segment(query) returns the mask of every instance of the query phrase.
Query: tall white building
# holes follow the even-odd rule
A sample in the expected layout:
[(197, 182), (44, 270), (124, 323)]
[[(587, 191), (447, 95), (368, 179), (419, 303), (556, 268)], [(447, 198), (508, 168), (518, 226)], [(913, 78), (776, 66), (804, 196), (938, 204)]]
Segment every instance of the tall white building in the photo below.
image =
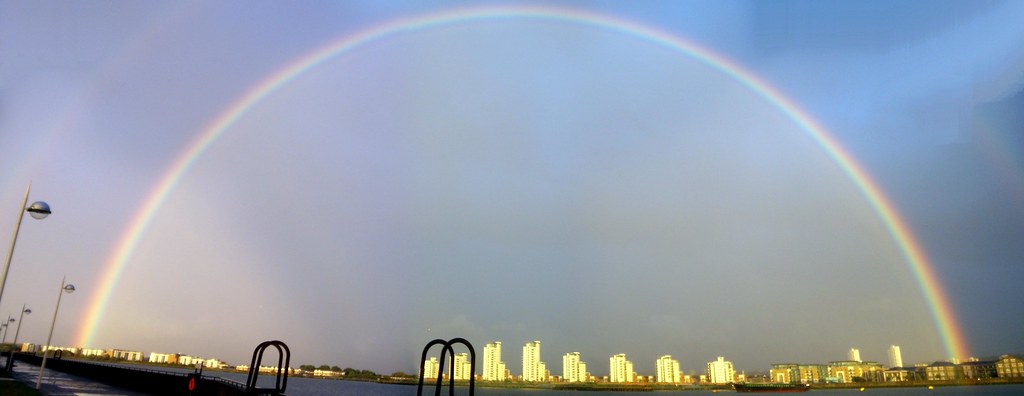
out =
[(563, 356), (563, 380), (566, 382), (584, 382), (587, 380), (586, 363), (581, 361), (579, 352), (571, 352)]
[(424, 361), (423, 376), (425, 378), (431, 378), (435, 379), (438, 377), (440, 366), (438, 359), (436, 357), (432, 357), (428, 360)]
[(496, 341), (493, 343), (486, 344), (484, 348), (482, 379), (486, 381), (504, 381), (506, 378), (506, 366), (501, 357), (501, 341)]
[(889, 362), (890, 364), (890, 368), (903, 367), (902, 357), (899, 345), (891, 345), (888, 351)]
[(543, 381), (545, 376), (545, 366), (540, 360), (540, 341), (534, 341), (532, 342), (528, 342), (524, 345), (522, 358), (523, 366), (523, 381), (528, 382), (536, 382)]
[(467, 353), (461, 353), (454, 356), (454, 373), (452, 373), (452, 377), (456, 380), (469, 380), (473, 374), (472, 369), (472, 363)]
[(859, 349), (855, 348), (851, 348), (848, 353), (848, 360), (853, 361), (862, 362)]
[(719, 356), (716, 361), (710, 362), (707, 365), (707, 370), (709, 378), (709, 382), (717, 384), (726, 384), (734, 381), (735, 373), (732, 362), (724, 360), (724, 357)]
[(610, 360), (609, 381), (615, 383), (628, 383), (635, 382), (635, 373), (633, 370), (633, 363), (626, 359), (626, 354), (618, 354), (611, 357)]
[(657, 382), (662, 383), (681, 383), (681, 378), (678, 360), (674, 360), (670, 355), (665, 355), (656, 360), (657, 378)]

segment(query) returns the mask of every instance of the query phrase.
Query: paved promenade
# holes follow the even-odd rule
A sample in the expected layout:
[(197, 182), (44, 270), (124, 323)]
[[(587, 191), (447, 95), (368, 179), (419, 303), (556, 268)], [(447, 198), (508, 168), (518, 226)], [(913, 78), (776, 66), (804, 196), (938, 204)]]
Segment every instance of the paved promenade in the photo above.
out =
[[(137, 396), (145, 395), (96, 382), (91, 380), (47, 369), (44, 372), (44, 376), (40, 390), (43, 395), (66, 396), (74, 395)], [(39, 374), (39, 367), (18, 361), (12, 374), (14, 378), (34, 388)], [(0, 360), (6, 362), (6, 357)]]

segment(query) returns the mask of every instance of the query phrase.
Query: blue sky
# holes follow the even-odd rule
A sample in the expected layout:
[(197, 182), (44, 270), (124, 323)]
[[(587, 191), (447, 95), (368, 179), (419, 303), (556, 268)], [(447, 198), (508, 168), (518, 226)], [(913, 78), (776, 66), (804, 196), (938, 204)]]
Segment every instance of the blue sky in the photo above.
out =
[[(638, 37), (564, 21), (510, 18), (460, 23), (387, 36), (313, 68), (258, 103), (198, 159), (157, 213), (114, 290), (92, 347), (210, 356), (241, 365), (258, 342), (279, 338), (292, 346), (294, 362), (413, 372), (420, 348), (432, 338), (466, 337), (479, 346), (498, 339), (506, 345), (505, 361), (517, 373), (520, 344), (538, 339), (550, 368), (567, 352), (579, 351), (598, 376), (606, 373), (605, 358), (626, 352), (641, 373), (653, 371), (655, 358), (671, 353), (686, 372), (700, 372), (707, 361), (724, 356), (746, 371), (766, 370), (772, 361), (822, 362), (843, 359), (848, 348), (859, 347), (865, 359), (884, 362), (887, 345), (901, 344), (905, 362), (930, 362), (946, 356), (913, 274), (878, 217), (843, 171), (784, 114), (730, 77), (690, 57)], [(777, 88), (823, 125), (867, 170), (903, 215), (935, 266), (975, 356), (1024, 352), (1020, 287), (1024, 212), (1024, 124), (1020, 119), (1024, 80), (1024, 6), (1015, 2), (779, 2), (604, 2), (528, 3), (590, 11), (666, 31), (729, 58)], [(66, 273), (80, 291), (63, 299), (54, 344), (71, 344), (111, 251), (130, 220), (171, 163), (203, 128), (254, 85), (318, 47), (389, 20), (469, 7), (477, 3), (301, 3), (250, 2), (108, 3), (0, 2), (0, 209), (0, 229), (9, 230), (26, 185), (33, 182), (32, 198), (48, 200), (56, 213), (41, 223), (25, 219), (0, 311), (13, 313), (25, 302), (36, 311), (23, 325), (21, 339), (43, 343), (60, 276)]]

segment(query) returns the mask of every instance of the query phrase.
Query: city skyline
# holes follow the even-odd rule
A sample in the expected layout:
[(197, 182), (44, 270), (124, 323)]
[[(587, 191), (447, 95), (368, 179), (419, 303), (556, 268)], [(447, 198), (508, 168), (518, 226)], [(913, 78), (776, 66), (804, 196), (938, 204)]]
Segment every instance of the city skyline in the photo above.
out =
[(32, 183), (30, 201), (48, 201), (54, 213), (42, 221), (24, 217), (0, 306), (0, 317), (28, 306), (18, 341), (44, 342), (62, 275), (79, 290), (62, 299), (51, 344), (155, 351), (188, 347), (233, 362), (246, 362), (253, 346), (273, 338), (288, 342), (296, 357), (382, 371), (411, 371), (417, 364), (411, 353), (433, 338), (544, 340), (546, 369), (556, 371), (563, 353), (577, 351), (592, 369), (604, 370), (603, 358), (627, 352), (641, 372), (654, 372), (654, 358), (667, 355), (687, 363), (724, 356), (742, 366), (767, 367), (771, 360), (817, 362), (859, 345), (869, 360), (886, 361), (885, 345), (899, 345), (909, 361), (1023, 352), (1021, 295), (1024, 213), (1024, 110), (1024, 3), (936, 1), (829, 3), (791, 0), (780, 2), (655, 1), (647, 4), (590, 2), (308, 3), (297, 7), (268, 2), (90, 4), (0, 1), (0, 117), (0, 232), (10, 236), (26, 186)]
[[(589, 371), (579, 352), (565, 353), (562, 357), (562, 376), (554, 370), (549, 370), (540, 359), (539, 348), (540, 342), (535, 340), (524, 344), (522, 358), (524, 373), (531, 364), (537, 367), (529, 378), (506, 369), (500, 353), (501, 340), (485, 344), (482, 358), (476, 359), (467, 351), (452, 350), (446, 358), (452, 361), (444, 366), (444, 375), (448, 376), (453, 368), (455, 380), (469, 380), (471, 376), (482, 381), (553, 382), (595, 382), (628, 383), (643, 382), (676, 383), (708, 382), (718, 384), (744, 380), (749, 375), (768, 375), (772, 382), (789, 383), (799, 378), (799, 382), (821, 382), (826, 380), (823, 370), (838, 370), (833, 380), (847, 382), (856, 377), (870, 375), (869, 381), (908, 381), (913, 374), (929, 381), (953, 378), (947, 371), (956, 366), (963, 366), (963, 373), (954, 375), (970, 378), (987, 378), (999, 371), (1001, 376), (1019, 377), (1024, 373), (1022, 357), (1011, 354), (978, 358), (926, 361), (903, 365), (899, 346), (891, 344), (888, 350), (890, 362), (887, 367), (877, 361), (857, 359), (858, 348), (848, 349), (846, 358), (813, 363), (773, 362), (770, 371), (736, 368), (732, 361), (720, 356), (705, 364), (703, 374), (698, 370), (683, 370), (678, 360), (669, 355), (659, 356), (654, 363), (655, 371), (650, 373), (636, 370), (632, 360), (624, 352), (611, 356), (607, 376)], [(52, 346), (42, 346), (26, 343), (19, 346), (22, 352), (38, 353), (44, 350), (60, 350), (86, 358), (109, 358), (114, 360), (135, 361), (192, 367), (201, 364), (206, 368), (229, 369), (246, 369), (248, 365), (225, 362), (215, 357), (202, 357), (179, 353), (146, 352), (121, 349), (98, 349)], [(423, 378), (436, 378), (441, 370), (438, 351), (433, 351), (422, 360)], [(473, 361), (484, 360), (478, 370), (474, 371)], [(488, 359), (497, 369), (501, 372), (489, 372)], [(310, 361), (301, 366), (318, 366)], [(376, 374), (388, 377), (388, 372)], [(318, 363), (323, 367), (330, 364)], [(326, 375), (318, 372), (313, 375)]]

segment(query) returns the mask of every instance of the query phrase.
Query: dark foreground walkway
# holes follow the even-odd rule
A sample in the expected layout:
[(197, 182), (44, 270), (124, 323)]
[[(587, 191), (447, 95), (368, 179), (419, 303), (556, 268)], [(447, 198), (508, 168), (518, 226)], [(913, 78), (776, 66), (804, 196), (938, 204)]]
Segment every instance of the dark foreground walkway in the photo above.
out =
[[(81, 396), (87, 395), (120, 396), (140, 396), (145, 394), (122, 389), (87, 379), (52, 370), (46, 368), (40, 390), (43, 395), (64, 396), (76, 395)], [(39, 367), (22, 362), (16, 362), (12, 377), (34, 388), (38, 378)], [(0, 360), (6, 362), (6, 356)]]

